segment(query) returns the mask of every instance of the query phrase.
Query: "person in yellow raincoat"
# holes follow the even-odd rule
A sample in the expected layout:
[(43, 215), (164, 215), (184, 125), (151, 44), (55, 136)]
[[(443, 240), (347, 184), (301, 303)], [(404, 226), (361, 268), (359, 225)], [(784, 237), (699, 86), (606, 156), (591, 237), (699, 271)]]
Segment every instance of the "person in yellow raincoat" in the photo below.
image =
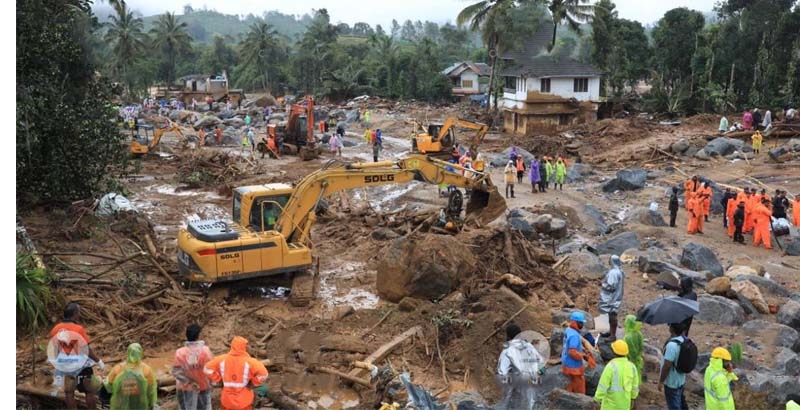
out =
[(105, 384), (106, 390), (111, 392), (110, 410), (143, 409), (152, 409), (157, 407), (157, 382), (154, 373), (150, 367), (142, 362), (143, 350), (139, 343), (131, 343), (127, 349), (127, 361), (114, 366), (108, 375)]
[(756, 131), (751, 137), (752, 144), (752, 148), (755, 153), (758, 154), (762, 145), (763, 139), (763, 137), (760, 131)]
[(594, 396), (594, 400), (601, 403), (601, 410), (627, 410), (635, 407), (635, 401), (638, 396), (639, 390), (640, 379), (635, 365), (628, 360), (627, 356), (629, 353), (628, 345), (625, 341), (620, 339), (613, 342), (611, 345), (612, 350), (616, 356), (605, 366), (599, 382)]
[(731, 363), (732, 357), (730, 353), (726, 348), (718, 347), (712, 350), (709, 366), (706, 368), (704, 377), (705, 407), (708, 410), (735, 410), (734, 400), (729, 383), (739, 379), (733, 372)]

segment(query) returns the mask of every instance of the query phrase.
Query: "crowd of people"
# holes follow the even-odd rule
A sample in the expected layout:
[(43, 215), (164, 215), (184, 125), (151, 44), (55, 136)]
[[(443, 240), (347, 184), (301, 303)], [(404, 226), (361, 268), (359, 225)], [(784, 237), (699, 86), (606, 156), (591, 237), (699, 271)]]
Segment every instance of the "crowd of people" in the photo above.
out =
[[(80, 306), (73, 302), (66, 305), (62, 321), (54, 326), (49, 335), (59, 354), (65, 353), (84, 363), (79, 369), (66, 373), (56, 370), (56, 379), (61, 378), (64, 391), (66, 407), (71, 410), (78, 408), (75, 394), (76, 390), (85, 394), (86, 408), (95, 409), (99, 398), (104, 408), (107, 404), (111, 410), (158, 409), (157, 396), (157, 381), (154, 370), (143, 362), (144, 348), (138, 343), (131, 343), (127, 348), (125, 361), (117, 364), (103, 377), (106, 367), (91, 346), (88, 334), (80, 323)], [(176, 383), (178, 408), (182, 410), (212, 410), (211, 392), (215, 385), (221, 386), (221, 408), (231, 410), (252, 408), (256, 396), (265, 397), (268, 393), (266, 382), (269, 375), (264, 364), (247, 353), (248, 340), (239, 336), (232, 337), (229, 353), (215, 356), (200, 337), (202, 329), (198, 324), (190, 324), (186, 329), (186, 341), (184, 346), (176, 350), (171, 371)], [(101, 374), (94, 374), (94, 366)], [(84, 353), (79, 346), (87, 347)]]
[[(739, 192), (735, 192), (729, 187), (723, 193), (720, 203), (724, 211), (723, 228), (727, 228), (728, 236), (736, 243), (745, 244), (744, 234), (752, 234), (754, 247), (762, 245), (767, 249), (772, 249), (771, 232), (780, 235), (781, 231), (774, 226), (788, 227), (788, 213), (791, 208), (793, 225), (800, 227), (800, 195), (795, 195), (794, 201), (788, 200), (786, 191), (778, 189), (772, 198), (763, 187), (759, 192), (756, 188), (744, 187)], [(709, 221), (712, 192), (707, 182), (701, 182), (696, 174), (684, 183), (684, 202), (688, 217), (687, 234), (703, 234), (704, 223)], [(678, 197), (679, 187), (673, 187), (668, 209), (670, 213), (670, 226), (674, 228), (679, 205)]]
[(528, 174), (528, 179), (531, 186), (531, 193), (545, 193), (550, 187), (551, 183), (554, 189), (563, 190), (563, 186), (566, 179), (567, 171), (567, 165), (566, 161), (563, 157), (558, 156), (553, 163), (553, 158), (549, 156), (542, 156), (540, 161), (535, 154), (527, 165), (517, 146), (513, 146), (509, 154), (509, 159), (504, 169), (504, 175), (506, 198), (515, 198), (514, 188), (516, 183), (522, 185), (527, 170)]

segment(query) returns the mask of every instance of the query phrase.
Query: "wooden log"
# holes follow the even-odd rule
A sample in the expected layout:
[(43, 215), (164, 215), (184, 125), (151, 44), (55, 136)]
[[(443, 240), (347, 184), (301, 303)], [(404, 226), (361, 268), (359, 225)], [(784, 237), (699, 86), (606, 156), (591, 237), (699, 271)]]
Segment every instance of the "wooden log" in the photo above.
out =
[[(52, 395), (50, 389), (34, 386), (28, 384), (16, 385), (16, 390), (17, 394), (26, 395), (48, 400), (62, 402), (60, 403), (66, 404), (63, 390), (59, 390), (55, 396)], [(82, 393), (76, 391), (75, 398), (85, 409), (86, 406), (84, 397), (86, 396)]]
[(559, 267), (569, 259), (570, 255), (571, 254), (567, 254), (558, 261), (552, 266), (552, 269), (556, 269)]
[[(375, 351), (362, 361), (371, 364), (382, 360), (393, 350), (401, 344), (407, 339), (419, 333), (423, 330), (420, 326), (414, 326), (396, 337), (389, 342), (381, 346)], [(349, 375), (353, 377), (357, 377), (362, 373), (362, 369), (357, 368), (350, 371)]]
[(145, 296), (129, 302), (124, 306), (128, 307), (144, 303), (158, 298), (164, 294), (168, 289), (162, 289)]
[(345, 373), (339, 371), (334, 369), (322, 366), (314, 366), (312, 370), (337, 376), (345, 380), (367, 387), (372, 388), (372, 385), (370, 381)]
[(394, 311), (394, 309), (390, 309), (387, 313), (385, 313), (381, 319), (374, 325), (367, 330), (364, 334), (365, 335), (369, 334), (370, 333), (383, 323)]
[(158, 252), (152, 239), (149, 234), (145, 233), (144, 239), (145, 241), (146, 246), (152, 257), (157, 258), (158, 256)]
[(181, 287), (175, 279), (158, 263), (154, 257), (148, 255), (148, 258), (152, 264), (156, 267), (160, 274), (166, 278), (176, 292), (180, 297), (185, 299), (185, 295), (183, 295)]
[(267, 397), (275, 406), (282, 410), (300, 410), (301, 408), (299, 403), (281, 391), (274, 389), (270, 389), (268, 392)]
[(282, 324), (281, 320), (275, 323), (275, 324), (262, 338), (258, 340), (257, 344), (262, 345), (266, 344), (268, 340)]

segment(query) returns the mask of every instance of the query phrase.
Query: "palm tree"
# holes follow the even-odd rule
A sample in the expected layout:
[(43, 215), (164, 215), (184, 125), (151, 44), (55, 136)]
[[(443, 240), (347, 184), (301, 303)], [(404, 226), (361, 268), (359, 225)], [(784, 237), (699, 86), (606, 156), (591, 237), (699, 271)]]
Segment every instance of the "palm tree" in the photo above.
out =
[(144, 47), (144, 43), (143, 22), (141, 18), (135, 17), (133, 12), (128, 9), (125, 0), (113, 1), (111, 4), (116, 14), (109, 16), (108, 30), (105, 36), (105, 40), (111, 45), (111, 51), (114, 57), (113, 66), (113, 70), (125, 84), (128, 92), (131, 90), (132, 80), (129, 76), (129, 72), (128, 68), (139, 58)]
[[(395, 74), (397, 70), (397, 60), (399, 51), (399, 47), (392, 37), (382, 34), (370, 34), (369, 43), (379, 63), (383, 65), (383, 70), (385, 70), (385, 88), (386, 95), (391, 96), (396, 78)], [(380, 75), (378, 75), (378, 82), (377, 86), (380, 86)]]
[(586, 23), (592, 20), (594, 7), (593, 5), (589, 4), (590, 0), (549, 0), (547, 6), (553, 20), (554, 26), (552, 40), (550, 45), (548, 51), (552, 50), (555, 44), (558, 25), (565, 21), (570, 29), (579, 33), (581, 24)]
[(502, 13), (515, 6), (514, 0), (482, 0), (463, 9), (458, 15), (456, 19), (457, 24), (461, 26), (468, 21), (470, 22), (469, 28), (474, 31), (481, 30), (483, 41), (488, 47), (491, 69), (488, 91), (489, 101), (487, 105), (487, 112), (491, 111), (491, 98), (493, 90), (497, 52), (498, 42), (499, 37), (498, 16)]
[(168, 59), (168, 70), (166, 78), (168, 87), (173, 84), (175, 76), (176, 59), (178, 55), (190, 49), (192, 38), (187, 32), (187, 24), (184, 22), (179, 22), (174, 13), (168, 12), (158, 18), (153, 29), (149, 30), (153, 38), (153, 46), (164, 51)]
[(258, 21), (251, 25), (245, 38), (240, 44), (240, 51), (242, 59), (242, 66), (246, 69), (259, 74), (262, 78), (262, 85), (265, 90), (269, 84), (269, 67), (276, 67), (275, 62), (279, 60), (281, 48), (280, 36), (273, 26), (264, 21)]

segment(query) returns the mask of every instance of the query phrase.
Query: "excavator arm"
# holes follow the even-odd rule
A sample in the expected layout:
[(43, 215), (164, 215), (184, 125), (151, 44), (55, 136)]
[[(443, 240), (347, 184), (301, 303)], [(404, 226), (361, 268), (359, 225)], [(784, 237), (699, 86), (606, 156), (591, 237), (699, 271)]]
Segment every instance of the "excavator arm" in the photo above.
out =
[(468, 144), (470, 152), (473, 156), (473, 160), (477, 155), (477, 149), (487, 133), (489, 128), (488, 125), (484, 124), (456, 118), (449, 118), (444, 123), (439, 135), (440, 142), (450, 131), (450, 128), (456, 126), (477, 131), (471, 140), (463, 142)]
[[(505, 210), (505, 203), (487, 174), (470, 170), (466, 170), (468, 176), (461, 175), (464, 168), (423, 155), (413, 154), (400, 160), (371, 163), (344, 163), (332, 161), (321, 169), (309, 175), (296, 185), (294, 193), (286, 205), (276, 225), (276, 229), (290, 242), (306, 243), (316, 216), (314, 211), (320, 200), (342, 191), (357, 188), (408, 183), (415, 180), (432, 184), (445, 184), (470, 189), (473, 193), (470, 199), (473, 203), (466, 210), (470, 212), (471, 207), (483, 209), (492, 203), (492, 215), (484, 215), (488, 219), (493, 219)], [(449, 172), (448, 167), (455, 170)]]
[(185, 140), (186, 138), (182, 132), (182, 131), (178, 125), (170, 121), (170, 126), (166, 128), (160, 128), (156, 129), (154, 133), (154, 137), (151, 141), (148, 147), (148, 151), (152, 150), (159, 144), (161, 139), (166, 132), (174, 132), (178, 134)]

